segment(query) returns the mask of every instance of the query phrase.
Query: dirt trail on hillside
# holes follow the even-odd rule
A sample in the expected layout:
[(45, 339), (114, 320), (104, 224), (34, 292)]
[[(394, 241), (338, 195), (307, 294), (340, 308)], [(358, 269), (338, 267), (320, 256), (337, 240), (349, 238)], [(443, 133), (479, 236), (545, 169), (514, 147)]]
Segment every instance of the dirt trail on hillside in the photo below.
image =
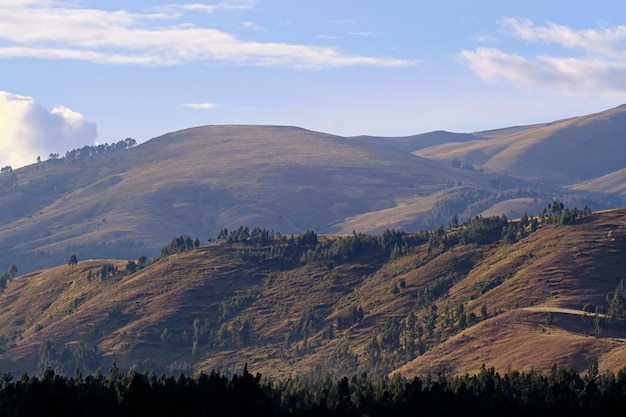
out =
[[(585, 312), (581, 310), (570, 309), (557, 307), (543, 306), (532, 306), (530, 307), (526, 307), (519, 309), (524, 311), (539, 312), (552, 312), (557, 313), (572, 314), (581, 316), (585, 315)], [(592, 316), (596, 313), (587, 313), (588, 316)], [(605, 317), (605, 314), (599, 314), (600, 317)]]

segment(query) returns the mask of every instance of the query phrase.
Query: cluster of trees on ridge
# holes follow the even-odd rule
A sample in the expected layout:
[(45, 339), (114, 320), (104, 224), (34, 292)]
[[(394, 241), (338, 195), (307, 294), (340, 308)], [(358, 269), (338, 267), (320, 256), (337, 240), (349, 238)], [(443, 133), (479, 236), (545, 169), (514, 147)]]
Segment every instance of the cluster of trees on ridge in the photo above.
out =
[[(69, 161), (73, 161), (82, 159), (91, 158), (98, 155), (131, 148), (136, 145), (136, 140), (132, 138), (126, 138), (115, 143), (107, 144), (109, 143), (100, 144), (91, 146), (87, 145), (81, 148), (77, 148), (70, 151), (67, 151), (64, 158)], [(50, 153), (48, 156), (48, 161), (54, 161), (60, 159), (60, 155), (57, 153)], [(10, 173), (14, 169), (9, 165), (0, 168), (0, 173)], [(38, 164), (42, 162), (41, 156), (37, 156), (37, 162)]]
[[(93, 157), (97, 155), (123, 150), (133, 148), (136, 144), (136, 140), (132, 138), (127, 138), (114, 143), (109, 144), (107, 143), (90, 146), (85, 146), (81, 148), (74, 149), (66, 152), (65, 159), (70, 160), (76, 160)], [(58, 155), (54, 158), (52, 153), (50, 157), (52, 159), (58, 158)]]
[(459, 244), (480, 244), (492, 242), (502, 239), (504, 244), (511, 244), (546, 224), (568, 224), (592, 214), (591, 208), (585, 206), (582, 210), (565, 208), (562, 202), (554, 201), (545, 208), (536, 216), (522, 215), (518, 221), (509, 221), (506, 216), (474, 216), (461, 223), (457, 214), (452, 217), (447, 229), (442, 225), (433, 231), (421, 231), (413, 233), (386, 229), (379, 237), (355, 232), (350, 236), (343, 236), (322, 241), (313, 230), (296, 236), (287, 236), (257, 227), (251, 229), (244, 225), (234, 230), (222, 229), (217, 235), (217, 239), (233, 246), (235, 257), (255, 262), (274, 261), (283, 265), (311, 261), (327, 261), (329, 266), (354, 260), (358, 257), (384, 257), (388, 259), (408, 253), (417, 246), (428, 242), (429, 252), (445, 250)]
[(0, 384), (0, 410), (5, 416), (45, 415), (52, 410), (63, 416), (167, 416), (174, 415), (197, 416), (339, 416), (343, 417), (380, 416), (455, 415), (508, 416), (580, 416), (612, 414), (626, 406), (626, 367), (617, 373), (598, 374), (597, 363), (592, 362), (586, 372), (581, 374), (571, 369), (555, 367), (548, 373), (510, 371), (503, 375), (483, 366), (478, 374), (452, 377), (442, 374), (408, 379), (400, 376), (373, 378), (365, 374), (332, 378), (327, 376), (315, 379), (297, 377), (284, 380), (271, 381), (250, 373), (246, 366), (241, 374), (236, 373), (229, 377), (215, 370), (208, 374), (202, 373), (196, 376), (158, 376), (150, 371), (123, 371), (113, 365), (107, 377), (100, 371), (85, 377), (78, 371), (71, 377), (58, 375), (49, 367), (40, 377), (24, 373), (18, 380), (9, 373), (2, 374)]

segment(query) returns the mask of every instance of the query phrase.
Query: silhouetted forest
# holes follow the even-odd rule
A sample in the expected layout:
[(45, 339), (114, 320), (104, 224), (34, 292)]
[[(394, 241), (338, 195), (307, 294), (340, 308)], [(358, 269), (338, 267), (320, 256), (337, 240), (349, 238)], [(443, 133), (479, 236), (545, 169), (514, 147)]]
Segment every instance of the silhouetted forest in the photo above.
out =
[(79, 371), (72, 377), (57, 375), (49, 367), (40, 377), (23, 374), (17, 381), (7, 372), (2, 377), (0, 391), (0, 416), (37, 416), (51, 414), (69, 416), (365, 416), (437, 416), (441, 415), (522, 416), (584, 416), (615, 412), (626, 405), (626, 367), (615, 375), (611, 373), (599, 375), (593, 362), (583, 376), (571, 369), (553, 367), (548, 374), (510, 372), (502, 375), (484, 366), (478, 374), (453, 377), (442, 375), (408, 379), (399, 376), (371, 378), (364, 374), (334, 379), (328, 376), (316, 379), (296, 378), (278, 381), (263, 380), (260, 374), (252, 375), (245, 366), (243, 372), (229, 377), (216, 371), (195, 376), (157, 376), (152, 372), (122, 371), (113, 366), (106, 377), (100, 372), (83, 378)]

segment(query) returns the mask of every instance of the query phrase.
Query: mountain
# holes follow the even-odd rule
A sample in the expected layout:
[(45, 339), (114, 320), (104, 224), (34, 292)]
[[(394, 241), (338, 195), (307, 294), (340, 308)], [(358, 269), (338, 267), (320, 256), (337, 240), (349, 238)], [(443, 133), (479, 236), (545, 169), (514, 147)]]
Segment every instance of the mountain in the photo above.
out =
[(161, 245), (173, 236), (189, 234), (205, 243), (225, 227), (258, 226), (288, 234), (314, 230), (322, 234), (380, 233), (389, 228), (416, 232), (449, 225), (455, 215), (463, 221), (478, 215), (506, 215), (513, 218), (540, 210), (556, 198), (570, 207), (590, 206), (595, 210), (624, 206), (624, 194), (620, 184), (626, 164), (621, 136), (626, 108), (622, 107), (595, 114), (551, 123), (506, 128), (468, 134), (440, 131), (400, 138), (364, 137), (349, 138), (285, 126), (203, 126), (166, 134), (134, 147), (100, 146), (68, 151), (64, 156), (0, 174), (0, 272), (16, 264), (22, 274), (64, 263), (72, 253), (81, 259), (111, 258), (124, 259), (158, 255)]
[(626, 167), (626, 141), (622, 138), (626, 127), (626, 104), (603, 112), (537, 125), (473, 133), (479, 139), (467, 142), (456, 141), (421, 149), (413, 153), (420, 156), (446, 162), (458, 159), (465, 164), (470, 164), (485, 171), (502, 173), (528, 179), (538, 179), (549, 183), (567, 185), (574, 184), (610, 174)]
[(567, 187), (572, 190), (580, 191), (599, 192), (609, 194), (621, 195), (622, 196), (626, 195), (626, 168), (623, 168), (602, 176), (576, 184)]
[[(309, 229), (325, 233), (383, 230), (387, 228), (419, 228), (441, 194), (454, 193), (458, 184), (491, 192), (498, 191), (485, 176), (475, 172), (463, 172), (448, 165), (418, 157), (394, 148), (290, 127), (260, 126), (206, 126), (167, 134), (130, 149), (80, 157), (46, 161), (0, 175), (0, 244), (4, 265), (18, 264), (24, 272), (62, 263), (74, 252), (81, 258), (128, 257), (157, 254), (161, 245), (172, 237), (184, 233), (193, 234), (205, 242), (222, 228), (242, 225), (259, 226), (287, 233), (298, 233)], [(358, 217), (374, 213), (374, 220)], [(511, 185), (520, 186), (520, 181), (509, 181)], [(382, 222), (376, 214), (385, 213)]]
[(361, 136), (355, 137), (356, 140), (386, 145), (394, 147), (410, 153), (429, 147), (450, 143), (457, 143), (483, 139), (483, 137), (472, 134), (464, 133), (458, 133), (443, 131), (435, 131), (427, 133), (403, 137), (389, 137)]
[[(526, 226), (497, 218), (474, 219), (450, 230), (409, 234), (388, 231), (381, 235), (318, 236), (311, 231), (294, 237), (266, 234), (261, 230), (250, 231), (247, 240), (235, 239), (205, 246), (175, 250), (169, 255), (147, 261), (136, 273), (127, 260), (85, 260), (23, 275), (10, 280), (0, 298), (0, 359), (2, 370), (33, 372), (48, 363), (71, 374), (77, 365), (87, 370), (106, 369), (115, 361), (118, 366), (174, 372), (240, 370), (244, 364), (268, 377), (285, 377), (307, 373), (399, 372), (405, 375), (444, 371), (452, 375), (478, 371), (482, 364), (506, 371), (510, 369), (546, 371), (554, 364), (583, 370), (596, 359), (601, 370), (619, 371), (624, 365), (626, 329), (621, 318), (626, 311), (626, 290), (619, 290), (626, 264), (626, 209), (591, 214), (559, 225), (557, 217), (537, 218)], [(502, 240), (502, 228), (516, 231), (512, 240)]]

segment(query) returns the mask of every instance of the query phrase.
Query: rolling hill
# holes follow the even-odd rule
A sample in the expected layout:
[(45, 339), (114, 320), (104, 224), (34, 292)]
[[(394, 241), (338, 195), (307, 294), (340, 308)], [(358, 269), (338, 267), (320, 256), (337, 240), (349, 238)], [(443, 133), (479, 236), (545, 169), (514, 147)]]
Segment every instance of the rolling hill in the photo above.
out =
[[(621, 107), (601, 113), (557, 122), (465, 134), (441, 131), (401, 138), (360, 137), (348, 138), (284, 126), (204, 126), (169, 133), (132, 148), (102, 153), (68, 151), (65, 156), (0, 174), (0, 271), (14, 264), (24, 273), (64, 263), (72, 252), (82, 258), (132, 258), (157, 255), (161, 245), (173, 236), (190, 233), (205, 242), (224, 227), (257, 226), (295, 234), (310, 230), (325, 234), (378, 233), (390, 228), (414, 231), (448, 225), (455, 214), (464, 220), (477, 215), (506, 214), (509, 218), (535, 212), (556, 198), (571, 207), (591, 206), (594, 210), (624, 206), (619, 180), (625, 164), (620, 136), (625, 108)], [(464, 162), (459, 168), (450, 163), (455, 157)]]
[(608, 313), (608, 301), (616, 292), (626, 266), (626, 209), (597, 213), (564, 225), (546, 222), (535, 231), (525, 227), (513, 242), (505, 243), (501, 240), (502, 219), (487, 218), (471, 221), (445, 232), (407, 234), (389, 231), (381, 235), (316, 236), (313, 232), (293, 237), (277, 235), (265, 243), (219, 242), (152, 260), (136, 272), (126, 269), (127, 260), (83, 260), (74, 266), (64, 265), (15, 277), (0, 296), (0, 363), (3, 370), (37, 370), (49, 363), (70, 374), (77, 365), (89, 370), (109, 367), (114, 361), (120, 366), (176, 373), (215, 369), (239, 371), (244, 364), (268, 377), (286, 377), (309, 372), (347, 374), (364, 371), (374, 375), (398, 372), (408, 375), (442, 371), (453, 374), (477, 371), (483, 363), (505, 371), (512, 368), (546, 370), (554, 364), (584, 370), (590, 361), (597, 360), (601, 370), (620, 370), (626, 362), (625, 327), (621, 321), (610, 322), (595, 306)]
[(466, 142), (450, 142), (417, 150), (415, 154), (424, 157), (447, 162), (457, 159), (464, 163), (489, 172), (505, 173), (514, 176), (565, 185), (574, 184), (603, 176), (624, 168), (626, 164), (626, 143), (623, 139), (623, 133), (626, 128), (626, 106), (621, 106), (594, 114), (556, 121), (551, 123), (472, 133), (480, 139)]

